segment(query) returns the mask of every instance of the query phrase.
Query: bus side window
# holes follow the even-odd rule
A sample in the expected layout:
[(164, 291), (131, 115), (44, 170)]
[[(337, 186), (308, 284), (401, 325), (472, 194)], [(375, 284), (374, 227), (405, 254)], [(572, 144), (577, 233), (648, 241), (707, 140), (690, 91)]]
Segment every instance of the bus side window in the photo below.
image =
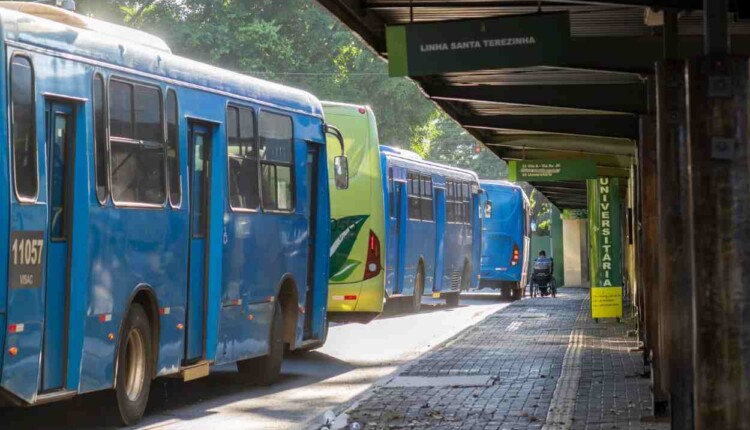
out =
[(421, 210), (420, 187), (420, 183), (419, 176), (413, 173), (408, 173), (408, 190), (409, 212), (409, 219), (416, 220), (421, 220)]
[(116, 203), (162, 206), (166, 203), (166, 172), (162, 96), (159, 88), (115, 80), (111, 80), (109, 93), (110, 115), (110, 153), (112, 197)]
[(177, 96), (175, 91), (170, 89), (167, 94), (166, 110), (167, 132), (167, 170), (169, 189), (169, 195), (170, 205), (174, 208), (178, 208), (181, 204), (182, 196), (180, 168), (179, 137), (179, 127), (178, 122), (179, 120)]
[(424, 175), (421, 179), (421, 183), (422, 187), (421, 192), (421, 219), (430, 221), (434, 221), (433, 206), (433, 202), (432, 179)]
[(260, 198), (258, 182), (258, 160), (255, 127), (255, 113), (252, 109), (234, 107), (230, 106), (227, 110), (227, 139), (229, 163), (229, 183), (230, 205), (232, 209), (256, 210), (260, 203)]
[(107, 146), (106, 123), (106, 115), (105, 86), (103, 78), (101, 74), (94, 75), (93, 90), (94, 123), (95, 151), (95, 167), (96, 193), (98, 201), (102, 204), (105, 204), (108, 196), (107, 173)]
[(447, 222), (452, 223), (455, 221), (455, 211), (454, 204), (455, 196), (454, 198), (455, 190), (454, 185), (452, 181), (446, 181), (446, 192), (447, 196), (446, 201), (446, 208), (447, 214), (446, 218)]
[(462, 203), (463, 209), (463, 222), (466, 224), (471, 224), (471, 215), (470, 192), (470, 188), (468, 183), (464, 183), (461, 185), (462, 191), (462, 195), (463, 199)]
[(32, 64), (27, 57), (19, 56), (13, 56), (11, 64), (10, 78), (11, 82), (12, 135), (13, 157), (13, 170), (16, 194), (20, 201), (31, 202), (36, 199), (38, 192), (38, 170), (36, 128), (34, 97), (34, 73)]
[(292, 169), (293, 165), (293, 127), (291, 117), (277, 114), (261, 110), (259, 124), (261, 172), (261, 200), (264, 209), (292, 212), (294, 208), (294, 177)]

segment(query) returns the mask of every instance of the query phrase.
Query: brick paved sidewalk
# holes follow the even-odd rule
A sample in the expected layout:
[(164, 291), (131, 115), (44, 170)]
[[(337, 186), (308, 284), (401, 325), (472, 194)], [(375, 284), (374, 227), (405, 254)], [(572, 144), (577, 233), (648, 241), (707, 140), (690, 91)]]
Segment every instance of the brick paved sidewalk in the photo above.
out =
[(556, 299), (546, 298), (528, 299), (515, 303), (463, 332), (451, 341), (405, 368), (398, 376), (373, 390), (347, 411), (349, 424), (356, 423), (363, 429), (597, 429), (668, 429), (668, 424), (641, 424), (641, 417), (650, 415), (649, 381), (636, 375), (643, 370), (639, 353), (629, 351), (636, 346), (636, 339), (625, 337), (630, 324), (610, 322), (594, 323), (588, 316), (588, 291), (572, 289), (561, 292)]

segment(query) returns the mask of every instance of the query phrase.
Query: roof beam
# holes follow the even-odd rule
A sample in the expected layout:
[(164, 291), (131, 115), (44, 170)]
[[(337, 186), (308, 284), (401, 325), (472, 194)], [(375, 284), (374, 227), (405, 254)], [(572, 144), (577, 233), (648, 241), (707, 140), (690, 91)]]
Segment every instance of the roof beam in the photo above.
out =
[(631, 6), (635, 6), (657, 8), (672, 8), (684, 10), (699, 10), (703, 9), (703, 0), (555, 0), (559, 3), (583, 4), (596, 5), (608, 5)]
[(512, 130), (561, 134), (622, 138), (636, 140), (639, 135), (639, 129), (637, 117), (629, 115), (499, 115), (497, 116), (482, 116), (460, 117), (459, 121), (462, 126), (468, 128), (498, 130)]
[(505, 158), (509, 159), (526, 160), (593, 160), (598, 166), (605, 167), (619, 168), (629, 170), (634, 161), (633, 157), (605, 155), (583, 156), (575, 154), (563, 153), (556, 151), (522, 150), (498, 148), (499, 153)]
[(648, 110), (648, 103), (646, 86), (640, 82), (630, 84), (581, 84), (559, 85), (500, 85), (458, 86), (422, 85), (425, 92), (433, 99), (467, 102), (497, 103), (533, 106), (548, 106), (552, 107), (638, 114), (645, 114)]
[[(703, 9), (702, 0), (557, 0), (551, 1), (545, 0), (543, 6), (550, 6), (570, 4), (589, 5), (612, 5), (633, 6), (663, 8), (667, 7), (685, 10), (692, 10)], [(423, 0), (412, 4), (414, 9), (425, 8), (466, 8), (481, 7), (485, 8), (498, 7), (503, 7), (508, 8), (535, 5), (537, 2), (504, 0), (502, 1), (470, 1), (465, 0), (457, 2), (455, 1), (427, 1)], [(379, 1), (368, 6), (368, 8), (373, 9), (406, 8), (410, 7), (410, 0), (392, 0), (390, 1)]]
[[(633, 36), (631, 37), (580, 37), (572, 38), (565, 63), (565, 67), (585, 69), (602, 70), (644, 74), (653, 72), (656, 62), (663, 59), (663, 42), (660, 36)], [(683, 36), (679, 38), (678, 49), (678, 57), (683, 58), (689, 58), (703, 53), (703, 36)], [(750, 36), (744, 35), (733, 35), (731, 43), (732, 54), (750, 54)]]
[(501, 134), (490, 136), (482, 140), (487, 146), (496, 145), (518, 149), (556, 150), (582, 154), (602, 154), (632, 156), (636, 156), (636, 146), (634, 141), (625, 139), (619, 139), (588, 137), (573, 137), (550, 134)]

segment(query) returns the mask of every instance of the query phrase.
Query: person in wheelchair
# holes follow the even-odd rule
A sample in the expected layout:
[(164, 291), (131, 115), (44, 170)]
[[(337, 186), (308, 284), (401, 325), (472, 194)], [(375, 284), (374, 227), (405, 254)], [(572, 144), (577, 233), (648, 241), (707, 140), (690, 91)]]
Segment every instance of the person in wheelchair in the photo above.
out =
[(531, 296), (536, 297), (538, 291), (543, 297), (549, 295), (556, 296), (556, 282), (553, 275), (554, 267), (554, 263), (553, 259), (546, 256), (546, 253), (543, 249), (533, 263), (532, 278)]

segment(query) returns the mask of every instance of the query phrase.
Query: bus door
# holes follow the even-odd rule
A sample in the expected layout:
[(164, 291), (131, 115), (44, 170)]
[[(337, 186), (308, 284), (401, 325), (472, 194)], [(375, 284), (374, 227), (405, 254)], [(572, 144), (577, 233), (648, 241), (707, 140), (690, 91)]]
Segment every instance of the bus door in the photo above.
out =
[(212, 139), (210, 128), (202, 123), (191, 121), (189, 125), (189, 153), (190, 227), (188, 299), (188, 305), (186, 359), (188, 363), (197, 361), (204, 358), (205, 350), (207, 299), (207, 285), (206, 281), (207, 273), (207, 249), (209, 198)]
[(320, 147), (317, 143), (308, 145), (307, 162), (307, 185), (308, 195), (307, 204), (309, 212), (308, 223), (308, 269), (306, 287), (304, 333), (304, 340), (313, 338), (314, 300), (315, 265), (316, 263), (315, 254), (315, 245), (317, 217), (318, 193), (318, 170)]
[(437, 292), (444, 290), (445, 272), (446, 248), (445, 244), (446, 228), (446, 213), (445, 208), (446, 204), (445, 195), (445, 189), (435, 188), (435, 219), (436, 235), (435, 260), (435, 269), (433, 291)]
[(72, 207), (73, 179), (75, 106), (63, 102), (51, 101), (46, 104), (46, 124), (45, 137), (47, 152), (48, 227), (46, 235), (47, 252), (46, 257), (46, 287), (42, 369), (40, 391), (45, 392), (62, 389), (65, 384), (68, 338), (68, 321), (70, 274), (70, 235), (72, 224)]

